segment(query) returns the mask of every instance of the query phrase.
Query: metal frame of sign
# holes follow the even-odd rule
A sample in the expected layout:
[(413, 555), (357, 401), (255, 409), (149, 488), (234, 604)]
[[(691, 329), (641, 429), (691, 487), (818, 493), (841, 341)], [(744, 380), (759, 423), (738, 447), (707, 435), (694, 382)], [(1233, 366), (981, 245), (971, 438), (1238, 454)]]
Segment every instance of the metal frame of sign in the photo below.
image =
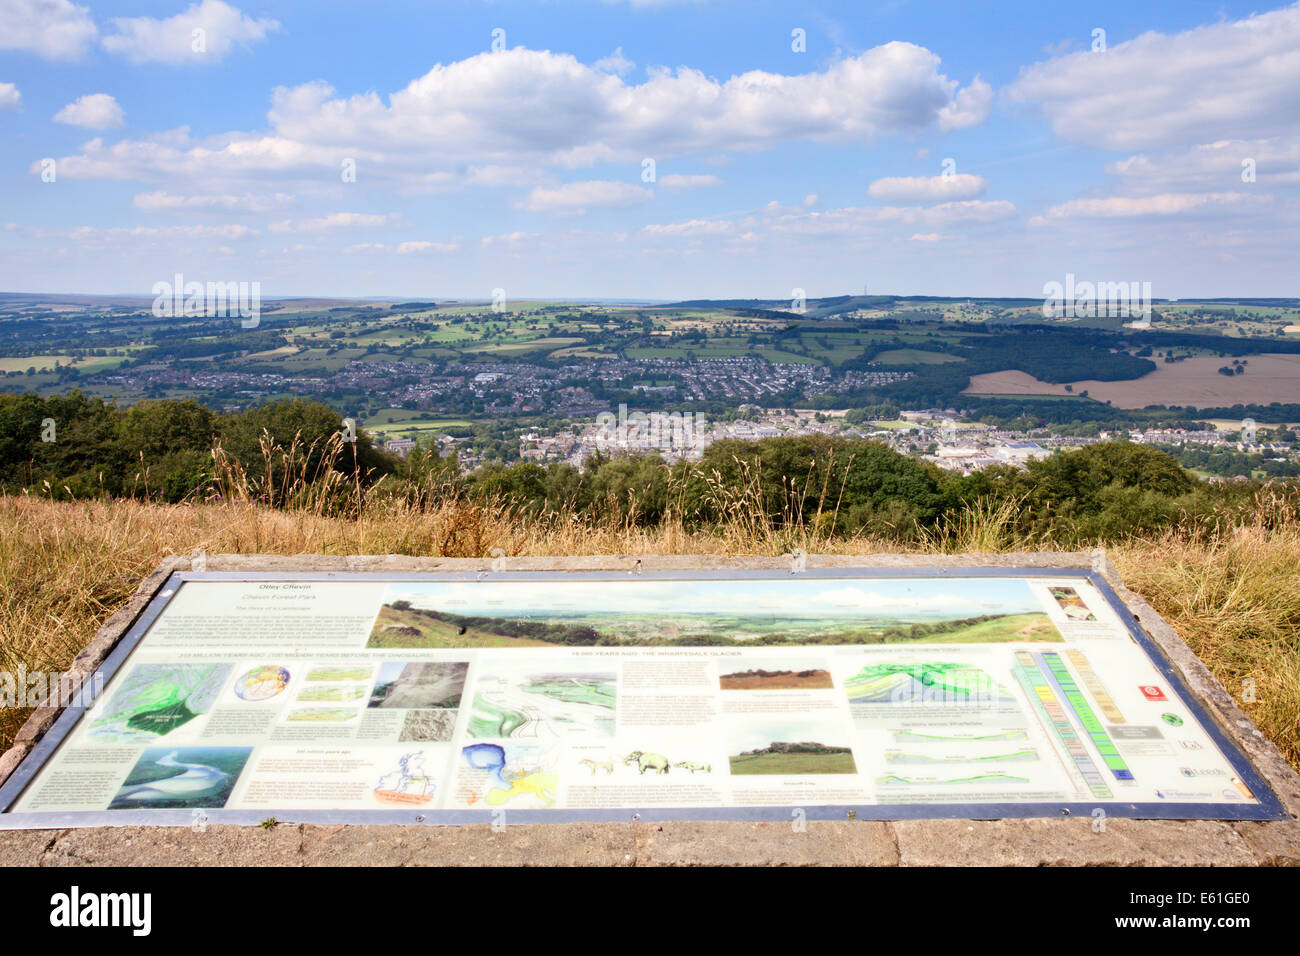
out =
[[(1078, 802), (841, 805), (519, 810), (335, 810), (136, 810), (12, 813), (8, 811), (47, 760), (51, 757), (86, 711), (85, 705), (67, 707), (0, 789), (0, 830), (108, 826), (156, 825), (161, 826), (256, 825), (270, 818), (282, 823), (377, 825), (533, 824), (538, 823), (704, 820), (739, 821), (788, 821), (801, 812), (807, 820), (895, 820), (941, 818), (975, 819), (1089, 817), (1099, 806), (1107, 816), (1152, 819), (1282, 820), (1291, 818), (1274, 791), (1189, 688), (1179, 672), (1099, 572), (1079, 567), (872, 567), (812, 568), (800, 571), (733, 569), (643, 571), (634, 576), (649, 580), (782, 580), (794, 574), (802, 578), (904, 578), (1071, 577), (1087, 579), (1101, 594), (1159, 672), (1177, 692), (1257, 800), (1256, 804)], [(105, 688), (185, 582), (320, 581), (340, 580), (385, 582), (603, 580), (627, 580), (627, 571), (481, 571), (460, 572), (244, 571), (172, 572), (98, 669)]]

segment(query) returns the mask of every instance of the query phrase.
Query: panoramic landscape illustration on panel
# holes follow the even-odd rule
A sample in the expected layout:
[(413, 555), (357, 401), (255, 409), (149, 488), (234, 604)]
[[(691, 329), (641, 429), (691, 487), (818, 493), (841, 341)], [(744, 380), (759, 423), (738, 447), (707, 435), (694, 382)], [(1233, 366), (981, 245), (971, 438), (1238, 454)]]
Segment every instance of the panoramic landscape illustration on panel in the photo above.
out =
[(888, 579), (794, 581), (779, 579), (758, 581), (526, 582), (458, 582), (391, 586), (367, 642), (373, 648), (572, 646), (726, 646), (1024, 642), (1061, 640), (1061, 636), (1024, 580), (907, 581)]

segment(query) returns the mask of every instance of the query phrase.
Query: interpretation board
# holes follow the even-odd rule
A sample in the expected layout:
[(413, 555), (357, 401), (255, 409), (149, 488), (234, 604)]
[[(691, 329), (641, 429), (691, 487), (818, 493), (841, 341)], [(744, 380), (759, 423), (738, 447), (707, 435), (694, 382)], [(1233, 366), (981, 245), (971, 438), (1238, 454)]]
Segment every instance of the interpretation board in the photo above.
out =
[(102, 689), (92, 702), (71, 705), (0, 790), (0, 828), (261, 822), (442, 823), (655, 819), (860, 819), (1111, 816), (1279, 820), (1287, 814), (1260, 775), (1205, 711), (1100, 574), (1079, 569), (989, 567), (775, 571), (379, 573), (174, 572), (104, 663)]

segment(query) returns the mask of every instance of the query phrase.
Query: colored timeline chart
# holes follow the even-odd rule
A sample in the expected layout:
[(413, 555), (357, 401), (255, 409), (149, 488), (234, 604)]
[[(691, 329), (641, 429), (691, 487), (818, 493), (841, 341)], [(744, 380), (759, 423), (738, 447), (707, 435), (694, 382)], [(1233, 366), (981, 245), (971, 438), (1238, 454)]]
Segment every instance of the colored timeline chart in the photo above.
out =
[[(1111, 798), (1113, 794), (1104, 776), (1098, 769), (1070, 719), (1071, 709), (1078, 717), (1080, 703), (1118, 760), (1118, 753), (1102, 729), (1071, 677), (1066, 673), (1068, 684), (1079, 698), (1077, 702), (1069, 700), (1068, 694), (1053, 677), (1052, 665), (1044, 658), (1051, 657), (1064, 669), (1064, 665), (1057, 654), (1032, 654), (1026, 651), (1016, 651), (1015, 676), (1038, 710), (1040, 715), (1074, 762), (1076, 771), (1093, 795), (1098, 798)], [(1132, 774), (1124, 767), (1127, 778), (1116, 779), (1132, 779)], [(1088, 730), (1088, 724), (1080, 717), (1080, 724)], [(1097, 740), (1089, 730), (1089, 736)]]
[(1056, 687), (1065, 698), (1073, 712), (1116, 780), (1133, 781), (1134, 777), (1072, 676), (1060, 655), (1055, 652), (1033, 654), (1036, 659), (1047, 671)]
[(1090, 663), (1081, 651), (1071, 649), (1066, 651), (1066, 656), (1072, 664), (1081, 682), (1091, 695), (1105, 718), (1113, 724), (1125, 724), (1125, 718), (1101, 682)]

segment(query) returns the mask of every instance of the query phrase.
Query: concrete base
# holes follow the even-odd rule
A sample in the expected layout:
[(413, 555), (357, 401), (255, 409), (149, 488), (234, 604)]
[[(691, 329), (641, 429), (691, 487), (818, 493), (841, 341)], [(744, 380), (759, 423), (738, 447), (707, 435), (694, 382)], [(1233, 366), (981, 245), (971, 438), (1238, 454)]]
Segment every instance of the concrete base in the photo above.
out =
[(495, 832), (489, 825), (442, 827), (277, 825), (271, 828), (214, 826), (198, 832), (182, 828), (132, 827), (0, 832), (0, 866), (568, 866), (1045, 866), (1300, 866), (1300, 831), (1295, 823), (1224, 823), (1208, 821), (1107, 820), (1105, 832), (1094, 832), (1090, 820), (1031, 820), (989, 821), (941, 820), (842, 823), (809, 822), (801, 833), (785, 823), (698, 822), (514, 825)]

